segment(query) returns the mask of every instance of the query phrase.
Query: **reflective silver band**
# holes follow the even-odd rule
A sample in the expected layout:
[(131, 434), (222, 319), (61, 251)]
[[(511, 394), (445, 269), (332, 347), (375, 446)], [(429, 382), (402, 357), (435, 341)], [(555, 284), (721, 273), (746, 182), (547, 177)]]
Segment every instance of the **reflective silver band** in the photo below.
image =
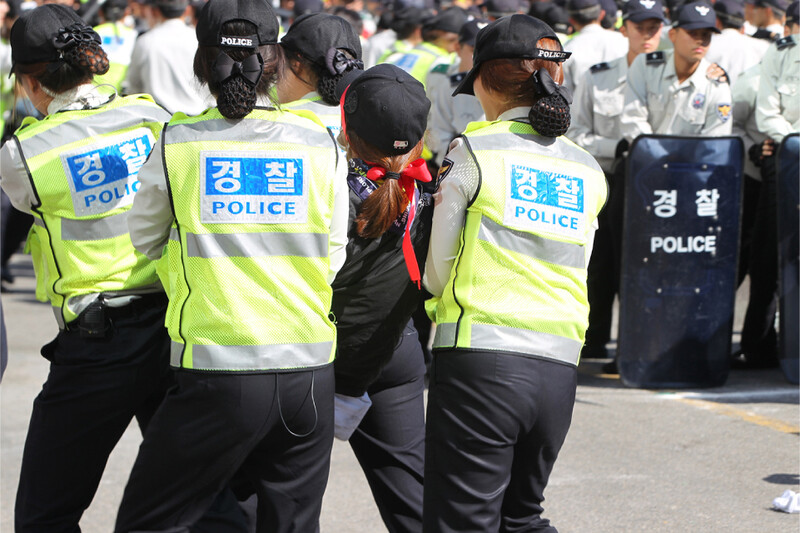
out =
[(481, 220), (478, 238), (497, 246), (546, 262), (572, 268), (585, 268), (585, 248), (581, 245), (565, 243), (549, 239), (533, 234), (506, 228), (484, 215)]
[(223, 234), (195, 234), (186, 232), (185, 236), (188, 257), (214, 258), (219, 257), (258, 257), (279, 256), (312, 257), (328, 257), (328, 235), (319, 233), (245, 233)]
[(171, 125), (167, 128), (164, 140), (165, 145), (198, 141), (209, 142), (257, 142), (261, 139), (276, 139), (276, 143), (296, 144), (306, 146), (330, 146), (334, 143), (327, 130), (319, 131), (297, 125), (258, 119), (243, 119), (236, 122), (224, 119), (210, 119), (197, 122)]
[(52, 307), (55, 317), (58, 326), (60, 330), (66, 329), (66, 324), (63, 317), (62, 310), (60, 307)]
[(474, 151), (492, 150), (511, 151), (518, 151), (564, 159), (587, 166), (600, 172), (596, 162), (590, 154), (569, 144), (561, 138), (544, 137), (536, 134), (504, 133), (481, 135), (466, 135), (470, 148)]
[(46, 228), (46, 227), (43, 220), (41, 218), (35, 217), (34, 218), (34, 225), (40, 226), (41, 227)]
[(127, 222), (129, 212), (127, 211), (114, 215), (96, 219), (88, 219), (78, 220), (61, 218), (61, 236), (62, 240), (73, 241), (93, 241), (118, 237), (125, 235), (129, 233)]
[[(243, 346), (201, 345), (195, 344), (191, 346), (192, 359), (190, 368), (200, 370), (236, 370), (240, 371), (251, 370), (271, 370), (295, 368), (305, 368), (319, 366), (329, 362), (333, 348), (333, 341), (315, 343), (291, 344), (247, 345)], [(175, 367), (181, 367), (184, 345), (180, 343), (173, 341), (171, 345), (171, 365)]]
[(147, 122), (162, 122), (169, 119), (164, 110), (160, 107), (131, 105), (110, 109), (104, 112), (94, 113), (89, 116), (70, 120), (25, 140), (20, 141), (24, 156), (30, 159), (42, 154), (54, 148), (64, 146), (87, 138), (87, 131), (91, 132), (94, 137), (107, 133), (118, 132), (121, 125), (132, 124), (141, 124)]
[[(492, 325), (480, 324), (472, 324), (470, 344), (468, 348), (512, 352), (520, 354), (546, 358), (555, 360), (577, 366), (582, 345), (579, 341), (555, 335), (523, 329)], [(437, 324), (434, 347), (456, 347), (455, 336), (456, 324)]]

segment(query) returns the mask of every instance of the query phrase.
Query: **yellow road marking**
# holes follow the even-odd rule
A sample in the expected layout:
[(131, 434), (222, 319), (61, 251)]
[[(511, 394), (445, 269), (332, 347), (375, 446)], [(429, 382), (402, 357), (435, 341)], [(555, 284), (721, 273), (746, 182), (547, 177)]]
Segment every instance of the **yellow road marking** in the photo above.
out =
[(674, 399), (690, 405), (715, 412), (729, 417), (734, 418), (789, 434), (800, 435), (800, 426), (789, 424), (782, 421), (754, 414), (744, 410), (735, 408), (727, 404), (695, 399), (678, 397)]

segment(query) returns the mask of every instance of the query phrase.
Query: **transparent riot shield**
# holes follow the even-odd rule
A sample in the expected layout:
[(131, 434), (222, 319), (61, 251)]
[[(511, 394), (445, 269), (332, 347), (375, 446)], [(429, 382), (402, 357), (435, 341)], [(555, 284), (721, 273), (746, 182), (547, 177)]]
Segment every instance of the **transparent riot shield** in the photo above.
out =
[(722, 385), (728, 376), (736, 285), (744, 153), (742, 141), (736, 137), (704, 138), (646, 135), (636, 139), (629, 152), (625, 188), (619, 319), (618, 363), (621, 379), (628, 386), (652, 388), (705, 387)]

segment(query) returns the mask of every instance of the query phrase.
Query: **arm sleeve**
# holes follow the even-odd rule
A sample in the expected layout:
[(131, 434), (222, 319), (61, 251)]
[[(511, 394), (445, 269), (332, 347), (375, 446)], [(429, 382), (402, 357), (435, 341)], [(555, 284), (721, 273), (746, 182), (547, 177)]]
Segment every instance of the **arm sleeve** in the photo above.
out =
[[(721, 83), (710, 82), (710, 86), (714, 86), (714, 104), (708, 106), (705, 119), (705, 123), (701, 131), (701, 135), (708, 136), (727, 136), (732, 134), (732, 128), (733, 124), (732, 115), (732, 102), (730, 86), (727, 82)], [(731, 107), (725, 120), (718, 107), (726, 105)]]
[(652, 133), (652, 128), (648, 121), (649, 113), (647, 106), (646, 67), (643, 54), (633, 61), (628, 73), (628, 80), (625, 91), (624, 104), (622, 114), (620, 118), (620, 127), (623, 137), (630, 142), (640, 135)]
[(575, 95), (572, 114), (573, 122), (566, 136), (571, 140), (583, 148), (595, 157), (614, 158), (616, 147), (620, 139), (613, 139), (602, 136), (594, 132), (593, 99), (591, 72), (587, 72), (578, 86)]
[(123, 84), (123, 94), (133, 94), (146, 92), (142, 78), (143, 68), (147, 58), (147, 54), (142, 45), (141, 36), (134, 46), (129, 66)]
[(15, 137), (5, 143), (0, 151), (0, 184), (15, 208), (25, 213), (30, 213), (32, 207), (38, 204), (33, 188)]
[(742, 139), (744, 143), (745, 154), (747, 154), (751, 146), (756, 142), (749, 134), (747, 130), (747, 122), (754, 112), (754, 105), (755, 96), (749, 89), (749, 79), (741, 74), (732, 88), (732, 118), (733, 122), (732, 127), (732, 134)]
[(468, 204), (478, 187), (478, 169), (462, 139), (457, 139), (451, 144), (448, 158), (454, 163), (441, 181), (434, 196), (434, 210), (429, 248), (423, 282), (428, 291), (436, 297), (441, 296), (449, 279), (452, 266), (460, 247), (460, 238), (463, 228)]
[(163, 249), (168, 241), (174, 217), (172, 212), (163, 161), (163, 134), (139, 171), (140, 186), (135, 196), (133, 205), (128, 215), (128, 224), (131, 240), (135, 248), (153, 261), (161, 258)]
[(448, 144), (457, 133), (453, 133), (453, 98), (446, 90), (450, 88), (449, 77), (439, 74), (429, 75), (428, 82), (427, 95), (432, 104), (431, 108), (428, 132), (429, 147), (435, 155), (437, 164), (441, 164), (442, 160), (447, 152)]
[(793, 132), (792, 125), (781, 115), (781, 100), (777, 84), (781, 66), (776, 45), (771, 45), (763, 58), (761, 65), (761, 73), (756, 106), (756, 119), (759, 130), (773, 139), (776, 143), (780, 143), (785, 136)]
[(340, 155), (336, 169), (334, 181), (334, 203), (333, 216), (331, 223), (329, 241), (329, 271), (327, 279), (329, 284), (333, 281), (346, 260), (347, 254), (349, 209), (349, 193), (346, 179), (348, 171), (347, 159)]

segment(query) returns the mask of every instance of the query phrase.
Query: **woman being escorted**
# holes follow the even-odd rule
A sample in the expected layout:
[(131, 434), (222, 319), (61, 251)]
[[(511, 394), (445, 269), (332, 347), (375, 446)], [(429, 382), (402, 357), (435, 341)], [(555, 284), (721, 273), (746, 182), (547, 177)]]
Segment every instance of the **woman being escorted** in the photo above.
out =
[(146, 433), (121, 502), (115, 531), (189, 531), (238, 470), (246, 476), (257, 495), (257, 532), (312, 532), (318, 529), (322, 498), (328, 477), (333, 434), (335, 326), (329, 318), (332, 289), (329, 285), (345, 258), (347, 211), (346, 169), (330, 134), (311, 112), (279, 111), (267, 99), (281, 69), (282, 54), (276, 43), (279, 22), (266, 0), (210, 0), (200, 11), (197, 25), (198, 49), (194, 63), (195, 73), (217, 99), (217, 106), (193, 118), (179, 113), (170, 120), (141, 174), (141, 186), (129, 219), (133, 244), (151, 258), (162, 257), (158, 268), (170, 296), (166, 322), (172, 342), (171, 359), (177, 382), (156, 413)]
[(427, 303), (436, 326), (427, 419), (424, 504), (424, 532), (483, 531), (556, 531), (541, 514), (544, 488), (569, 428), (576, 391), (578, 360), (588, 322), (586, 274), (597, 218), (608, 194), (602, 170), (589, 154), (563, 137), (569, 125), (570, 93), (559, 84), (564, 80), (561, 63), (569, 57), (548, 25), (528, 15), (512, 15), (493, 22), (478, 33), (474, 55), (474, 66), (454, 93), (476, 94), (488, 120), (470, 124), (463, 136), (452, 143), (441, 170), (424, 284), (435, 297)]

